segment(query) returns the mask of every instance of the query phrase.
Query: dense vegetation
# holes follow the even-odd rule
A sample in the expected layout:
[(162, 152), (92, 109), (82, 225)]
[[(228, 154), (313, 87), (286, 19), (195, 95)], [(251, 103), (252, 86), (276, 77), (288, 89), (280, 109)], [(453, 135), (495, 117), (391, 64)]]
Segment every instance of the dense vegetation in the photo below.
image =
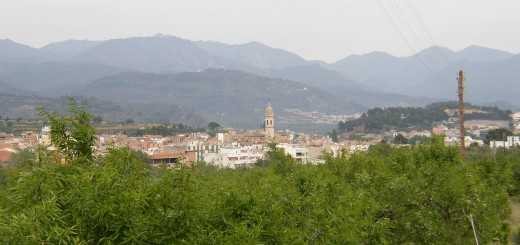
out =
[[(167, 123), (171, 122), (180, 123), (193, 126), (199, 125), (207, 125), (207, 122), (186, 107), (172, 104), (158, 104), (146, 103), (144, 104), (124, 103), (119, 104), (105, 100), (101, 100), (93, 97), (89, 97), (75, 96), (77, 101), (88, 101), (93, 113), (97, 115), (99, 119), (110, 122), (123, 122), (128, 119), (138, 122), (154, 122)], [(68, 96), (63, 96), (54, 98), (38, 96), (30, 94), (27, 95), (2, 93), (0, 88), (0, 115), (4, 118), (10, 117), (11, 118), (34, 119), (37, 115), (37, 109), (43, 106), (46, 108), (58, 111), (61, 113), (67, 112)]]
[[(358, 119), (350, 121), (342, 121), (338, 123), (338, 132), (360, 131), (359, 128), (362, 128), (364, 132), (377, 132), (390, 129), (401, 130), (408, 130), (412, 129), (419, 130), (430, 129), (437, 123), (448, 120), (448, 114), (444, 111), (447, 109), (458, 109), (458, 102), (441, 102), (431, 104), (423, 108), (405, 107), (374, 108), (369, 110)], [(475, 109), (483, 111), (477, 113), (465, 114), (465, 120), (510, 120), (511, 111), (507, 110), (501, 110), (496, 107), (481, 107), (465, 103), (465, 109)]]
[(468, 162), (464, 163), (460, 160), (457, 148), (444, 146), (441, 138), (434, 138), (430, 142), (411, 148), (395, 148), (383, 143), (373, 147), (366, 153), (356, 154), (350, 157), (325, 155), (326, 163), (319, 165), (301, 165), (273, 144), (265, 158), (251, 168), (239, 169), (217, 169), (200, 163), (191, 169), (180, 164), (174, 169), (148, 167), (141, 155), (126, 148), (110, 150), (106, 156), (95, 158), (89, 151), (91, 128), (88, 124), (89, 115), (74, 106), (71, 115), (61, 118), (54, 114), (48, 114), (53, 126), (52, 139), (58, 150), (52, 151), (39, 150), (36, 159), (22, 167), (14, 166), (0, 169), (0, 244), (64, 243), (87, 244), (155, 243), (168, 244), (187, 243), (191, 244), (254, 243), (283, 244), (347, 244), (412, 243), (467, 244), (475, 242), (470, 218), (472, 216), (480, 243), (508, 243), (510, 229), (506, 221), (510, 214), (508, 205), (509, 195), (518, 197), (519, 155), (500, 153), (496, 160), (480, 148), (469, 149)]
[[(469, 109), (474, 109), (484, 111), (479, 113), (471, 113), (465, 114), (465, 119), (468, 120), (511, 120), (510, 116), (511, 112), (510, 110), (502, 110), (497, 107), (485, 106), (477, 106), (470, 103), (464, 103), (464, 108)], [(426, 109), (459, 109), (459, 104), (455, 101), (448, 102), (441, 102), (433, 103), (427, 106), (426, 105)]]
[(125, 134), (130, 137), (137, 137), (147, 135), (155, 135), (170, 136), (185, 133), (200, 132), (205, 130), (202, 128), (195, 128), (181, 124), (171, 124), (169, 125), (163, 125), (153, 126), (149, 128), (139, 129), (129, 129), (124, 131)]
[(358, 119), (350, 121), (341, 121), (338, 126), (338, 130), (341, 132), (345, 132), (354, 130), (359, 127), (363, 126), (366, 132), (377, 132), (383, 130), (393, 129), (402, 130), (407, 130), (411, 128), (418, 129), (431, 129), (434, 123), (443, 121), (448, 119), (448, 115), (440, 108), (419, 108), (392, 107), (388, 108), (374, 108), (369, 110)]
[(171, 136), (180, 134), (184, 134), (198, 132), (205, 132), (209, 134), (209, 135), (213, 137), (219, 132), (224, 132), (219, 124), (215, 122), (211, 122), (205, 127), (191, 127), (186, 125), (180, 124), (173, 124), (173, 123), (165, 125), (160, 125), (144, 128), (127, 129), (123, 132), (128, 136), (133, 137), (138, 137), (146, 135), (154, 135)]

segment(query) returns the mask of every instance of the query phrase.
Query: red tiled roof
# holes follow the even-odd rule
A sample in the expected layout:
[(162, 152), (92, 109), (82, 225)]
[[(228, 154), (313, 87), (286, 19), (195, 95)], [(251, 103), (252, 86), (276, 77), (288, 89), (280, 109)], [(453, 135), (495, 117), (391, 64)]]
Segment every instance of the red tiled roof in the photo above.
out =
[(12, 144), (8, 143), (3, 143), (5, 144), (0, 144), (0, 151), (1, 149), (12, 148)]
[(0, 150), (0, 161), (4, 161), (2, 162), (8, 161), (11, 157), (12, 153), (8, 151), (2, 150)]
[(171, 153), (165, 152), (163, 153), (158, 153), (151, 155), (148, 156), (149, 159), (158, 159), (175, 158), (180, 158), (184, 157), (184, 153)]

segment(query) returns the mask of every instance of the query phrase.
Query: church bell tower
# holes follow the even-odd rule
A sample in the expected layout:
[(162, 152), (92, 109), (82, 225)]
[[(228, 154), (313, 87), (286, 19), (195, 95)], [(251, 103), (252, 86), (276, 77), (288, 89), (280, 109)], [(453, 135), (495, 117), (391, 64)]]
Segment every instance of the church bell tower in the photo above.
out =
[(265, 134), (266, 138), (270, 140), (274, 140), (274, 115), (272, 107), (270, 102), (269, 102), (266, 108), (265, 117)]

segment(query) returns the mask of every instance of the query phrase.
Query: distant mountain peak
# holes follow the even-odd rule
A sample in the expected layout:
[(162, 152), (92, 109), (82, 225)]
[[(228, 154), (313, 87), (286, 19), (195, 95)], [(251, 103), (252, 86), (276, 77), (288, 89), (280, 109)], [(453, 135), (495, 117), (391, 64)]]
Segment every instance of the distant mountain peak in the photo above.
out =
[(254, 67), (254, 69), (278, 69), (310, 63), (296, 54), (281, 49), (273, 48), (258, 42), (248, 42), (248, 43), (232, 45), (208, 41), (200, 41), (194, 43), (209, 52), (232, 61)]
[(216, 67), (227, 66), (226, 61), (220, 57), (204, 50), (188, 40), (168, 35), (159, 35), (146, 37), (134, 37), (118, 39), (112, 39), (101, 43), (75, 56), (73, 60), (79, 62), (100, 63), (143, 71), (164, 72), (177, 72), (181, 71), (203, 69), (209, 67)]
[(263, 46), (267, 46), (259, 42), (255, 41), (251, 41), (243, 44), (246, 45), (254, 45)]
[(38, 50), (34, 48), (27, 45), (18, 43), (13, 41), (9, 39), (0, 39), (0, 60), (5, 61), (25, 62), (29, 62), (40, 61), (41, 55)]
[(153, 37), (161, 38), (162, 37), (170, 37), (171, 35), (159, 33), (155, 34)]
[(31, 47), (28, 45), (23, 44), (15, 42), (10, 39), (6, 38), (7, 39), (0, 39), (0, 45), (5, 45), (5, 46), (9, 45), (12, 46), (24, 47), (32, 49), (34, 49), (35, 48)]
[(59, 55), (61, 59), (65, 60), (73, 57), (84, 51), (97, 45), (101, 43), (101, 41), (81, 40), (70, 39), (65, 41), (55, 42), (46, 45), (39, 49), (40, 51), (51, 52)]
[(345, 63), (360, 62), (360, 61), (364, 62), (368, 62), (372, 60), (380, 60), (378, 61), (387, 60), (391, 60), (398, 59), (398, 58), (388, 53), (379, 51), (375, 51), (361, 55), (356, 54), (350, 55), (345, 58), (338, 61), (334, 63), (336, 66), (341, 66), (341, 64)]
[(434, 46), (429, 47), (422, 50), (416, 54), (411, 56), (415, 56), (417, 55), (436, 52), (440, 52), (446, 55), (450, 55), (454, 53), (451, 49), (444, 47), (434, 45)]
[(491, 50), (501, 52), (508, 53), (508, 52), (501, 50), (488, 47), (481, 46), (477, 45), (471, 45), (457, 52), (460, 52), (470, 50)]
[(386, 52), (380, 51), (373, 51), (366, 54), (367, 55), (381, 55), (394, 56)]
[(495, 61), (509, 58), (515, 55), (514, 54), (500, 50), (491, 48), (474, 45), (471, 45), (457, 52), (459, 59), (464, 59), (472, 61), (480, 62), (484, 62)]

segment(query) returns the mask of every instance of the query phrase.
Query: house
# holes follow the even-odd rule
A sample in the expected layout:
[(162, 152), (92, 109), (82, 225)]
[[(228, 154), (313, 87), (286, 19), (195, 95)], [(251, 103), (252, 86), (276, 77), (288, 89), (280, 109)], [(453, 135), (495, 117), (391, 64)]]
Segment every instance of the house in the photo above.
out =
[(520, 146), (520, 136), (507, 136), (507, 140), (505, 141), (490, 141), (489, 144), (491, 148), (503, 147), (508, 149), (508, 148), (512, 147), (516, 147)]
[(161, 153), (157, 153), (148, 156), (149, 160), (150, 160), (149, 163), (153, 165), (161, 164), (165, 164), (169, 166), (173, 165), (185, 159), (185, 154), (183, 153), (179, 153), (163, 152)]
[(230, 145), (226, 145), (221, 147), (219, 152), (211, 152), (205, 153), (203, 158), (205, 162), (212, 164), (221, 168), (234, 168), (251, 166), (253, 164), (264, 156), (265, 152), (263, 149), (262, 145), (256, 145), (240, 146), (237, 144)]
[(286, 154), (290, 154), (295, 160), (301, 163), (309, 163), (309, 150), (307, 147), (299, 145), (291, 144), (280, 144), (276, 147), (283, 148)]

